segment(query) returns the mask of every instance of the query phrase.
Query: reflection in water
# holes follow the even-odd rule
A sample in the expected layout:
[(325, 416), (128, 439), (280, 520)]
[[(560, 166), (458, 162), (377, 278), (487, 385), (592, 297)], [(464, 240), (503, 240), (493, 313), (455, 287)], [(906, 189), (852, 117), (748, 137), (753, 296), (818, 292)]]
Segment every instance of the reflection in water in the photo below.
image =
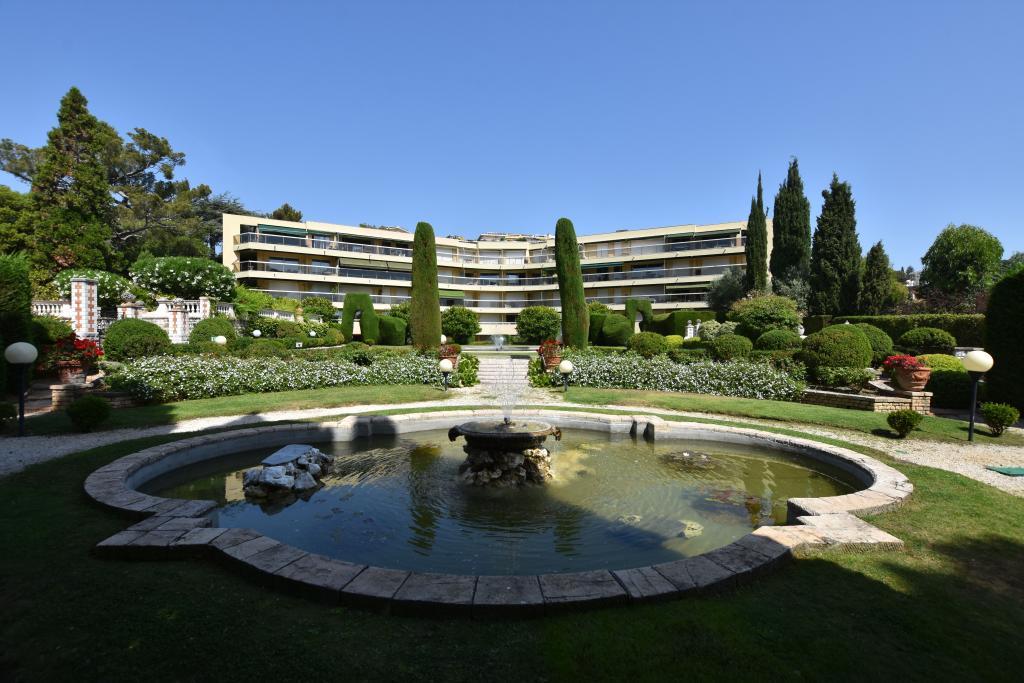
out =
[(793, 496), (829, 496), (854, 490), (850, 479), (839, 471), (770, 450), (701, 441), (672, 440), (649, 442), (591, 432), (566, 431), (561, 442), (551, 446), (554, 477), (547, 485), (492, 489), (461, 484), (456, 474), (464, 456), (461, 445), (449, 443), (446, 432), (438, 431), (319, 446), (337, 457), (332, 472), (323, 479), (324, 487), (286, 505), (262, 506), (241, 496), (241, 471), (269, 454), (270, 449), (235, 455), (171, 473), (147, 486), (147, 492), (176, 497), (216, 499), (222, 506), (212, 514), (217, 525), (252, 528), (304, 549), (355, 562), (415, 570), (491, 574), (518, 574), (640, 566), (698, 554), (731, 542), (759, 525), (785, 523), (786, 500)]

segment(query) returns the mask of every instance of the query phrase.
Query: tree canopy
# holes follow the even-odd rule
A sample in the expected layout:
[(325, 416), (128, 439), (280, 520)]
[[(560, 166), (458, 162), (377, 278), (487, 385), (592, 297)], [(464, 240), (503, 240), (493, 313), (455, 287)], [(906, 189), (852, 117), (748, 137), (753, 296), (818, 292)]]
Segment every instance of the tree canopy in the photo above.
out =
[(840, 181), (834, 173), (830, 187), (822, 192), (824, 200), (821, 214), (818, 218), (812, 244), (809, 306), (812, 315), (837, 315), (857, 311), (861, 282), (861, 250), (856, 230), (855, 205), (850, 184)]
[(296, 209), (286, 202), (272, 212), (269, 217), (278, 220), (283, 220), (287, 221), (300, 222), (303, 220), (303, 216), (302, 212)]
[(751, 199), (751, 207), (747, 222), (747, 231), (745, 251), (746, 266), (744, 286), (747, 291), (766, 291), (768, 287), (768, 263), (766, 218), (764, 210), (761, 173), (758, 177), (756, 196)]
[(895, 282), (895, 276), (881, 240), (870, 248), (864, 260), (864, 269), (863, 282), (860, 297), (860, 313), (867, 315), (877, 315), (887, 312), (893, 304), (893, 294)]
[(1003, 247), (997, 238), (982, 228), (967, 224), (956, 226), (950, 224), (937, 237), (922, 259), (921, 292), (933, 308), (948, 310), (974, 310), (977, 296), (991, 286), (1002, 271), (1002, 261)]
[(810, 205), (804, 193), (804, 186), (799, 173), (798, 162), (794, 157), (790, 163), (785, 181), (781, 184), (774, 201), (773, 218), (773, 243), (770, 261), (770, 271), (775, 279), (799, 279), (806, 278), (810, 267), (811, 245)]

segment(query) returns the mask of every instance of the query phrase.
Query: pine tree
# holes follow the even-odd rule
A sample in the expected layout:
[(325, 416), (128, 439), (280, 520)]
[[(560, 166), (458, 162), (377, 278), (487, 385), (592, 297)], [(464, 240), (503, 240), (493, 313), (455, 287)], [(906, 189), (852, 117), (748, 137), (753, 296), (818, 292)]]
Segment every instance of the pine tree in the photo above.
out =
[(795, 158), (790, 163), (785, 182), (781, 184), (774, 201), (773, 220), (773, 242), (770, 263), (770, 272), (775, 279), (805, 278), (809, 270), (811, 242), (810, 205), (804, 193), (804, 189), (797, 162)]
[(746, 260), (746, 269), (744, 281), (744, 286), (747, 291), (766, 291), (768, 287), (768, 265), (766, 217), (764, 211), (761, 174), (759, 172), (756, 199), (752, 198), (750, 211), (747, 223), (747, 232), (745, 252)]
[(441, 328), (441, 319), (438, 284), (435, 237), (432, 226), (425, 222), (419, 222), (416, 227), (414, 236), (412, 260), (412, 279), (409, 324), (413, 344), (422, 348), (435, 348), (440, 344)]
[(562, 339), (567, 346), (582, 349), (587, 347), (589, 331), (589, 310), (585, 300), (578, 246), (573, 224), (568, 218), (562, 218), (557, 221), (555, 233), (555, 250), (556, 270), (561, 307), (562, 329)]
[(868, 251), (864, 263), (864, 276), (862, 288), (860, 294), (860, 313), (868, 315), (876, 315), (885, 313), (888, 309), (892, 300), (894, 277), (890, 261), (880, 240)]
[(854, 313), (857, 309), (861, 283), (861, 251), (856, 230), (855, 206), (850, 185), (840, 181), (834, 173), (830, 188), (822, 192), (824, 202), (813, 238), (810, 274), (811, 292), (809, 300), (810, 314), (815, 315), (834, 315)]

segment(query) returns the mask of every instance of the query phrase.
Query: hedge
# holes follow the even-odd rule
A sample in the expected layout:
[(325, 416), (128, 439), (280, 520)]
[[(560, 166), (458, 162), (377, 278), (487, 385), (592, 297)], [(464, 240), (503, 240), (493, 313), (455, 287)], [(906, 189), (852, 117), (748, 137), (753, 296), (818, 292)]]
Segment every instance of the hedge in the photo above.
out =
[(649, 321), (642, 321), (640, 326), (642, 331), (648, 331), (657, 332), (666, 336), (671, 335), (685, 336), (688, 321), (694, 324), (715, 319), (716, 315), (714, 311), (702, 310), (681, 309), (662, 314), (654, 314)]
[(606, 346), (625, 346), (629, 339), (634, 333), (635, 323), (622, 314), (612, 313), (607, 316), (603, 323), (600, 340), (600, 344)]
[(599, 344), (603, 328), (604, 321), (610, 313), (590, 313), (590, 325), (588, 335), (588, 341), (590, 345), (594, 345)]
[(401, 346), (405, 344), (407, 328), (407, 322), (401, 318), (387, 315), (380, 315), (377, 317), (379, 332), (379, 340), (381, 344), (392, 346)]
[(986, 348), (994, 359), (994, 366), (987, 374), (987, 385), (989, 400), (1009, 403), (1020, 409), (1024, 409), (1024, 325), (1024, 268), (998, 281), (991, 292), (985, 317)]
[[(803, 321), (804, 333), (808, 335), (818, 332), (825, 328), (830, 322), (833, 316), (829, 315), (813, 315), (804, 317)], [(876, 316), (864, 316), (867, 317), (878, 317)]]
[[(374, 310), (371, 296), (367, 293), (352, 292), (345, 295), (344, 300), (341, 324), (341, 330), (347, 341), (351, 341), (353, 337), (354, 324), (356, 313), (360, 312), (361, 335), (364, 342), (371, 343), (376, 343), (379, 338), (379, 318)], [(440, 316), (438, 313), (438, 330)], [(438, 343), (440, 340), (440, 334), (438, 334)]]
[(956, 339), (946, 331), (938, 328), (926, 327), (919, 327), (911, 330), (902, 335), (897, 341), (897, 345), (912, 355), (928, 354), (953, 354), (956, 346)]
[(953, 335), (959, 346), (973, 346), (980, 347), (985, 345), (985, 314), (911, 314), (909, 315), (846, 316), (837, 317), (832, 320), (832, 324), (841, 324), (848, 321), (852, 324), (859, 323), (868, 323), (885, 331), (892, 339), (896, 340), (911, 329), (922, 327), (931, 327), (941, 329)]
[[(32, 293), (29, 275), (30, 270), (27, 259), (21, 254), (0, 255), (0, 349), (4, 349), (7, 345), (21, 341), (32, 342), (32, 324), (31, 307)], [(15, 379), (6, 377), (7, 363), (0, 358), (0, 389), (6, 386), (8, 379)]]
[(917, 357), (930, 367), (932, 372), (925, 390), (933, 393), (932, 402), (932, 407), (949, 408), (968, 408), (970, 403), (971, 387), (971, 381), (961, 361), (956, 356), (941, 354), (928, 354)]
[(172, 347), (170, 339), (164, 329), (153, 323), (139, 319), (122, 319), (113, 323), (107, 330), (103, 340), (103, 346), (106, 359), (113, 361), (123, 361), (148, 356), (165, 354), (170, 352)]

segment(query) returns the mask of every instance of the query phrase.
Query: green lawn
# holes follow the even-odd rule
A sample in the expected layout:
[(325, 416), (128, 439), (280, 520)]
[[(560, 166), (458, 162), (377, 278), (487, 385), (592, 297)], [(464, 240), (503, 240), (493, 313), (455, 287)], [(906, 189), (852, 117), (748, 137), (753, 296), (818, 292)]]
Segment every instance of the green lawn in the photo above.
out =
[[(437, 388), (423, 385), (391, 385), (387, 386), (353, 386), (240, 395), (143, 406), (114, 410), (101, 428), (108, 429), (151, 426), (204, 417), (254, 414), (271, 411), (290, 410), (442, 400), (452, 396)], [(51, 434), (71, 432), (71, 423), (63, 412), (56, 412), (26, 419), (26, 430), (32, 434)]]
[(0, 533), (5, 555), (0, 565), (0, 603), (5, 607), (0, 629), (0, 680), (193, 680), (200, 676), (222, 680), (342, 678), (346, 680), (730, 680), (745, 677), (769, 680), (928, 680), (1017, 680), (1024, 661), (1020, 640), (1024, 619), (1024, 500), (951, 473), (889, 461), (881, 453), (850, 446), (891, 463), (915, 481), (916, 492), (902, 510), (877, 516), (870, 521), (907, 541), (906, 552), (816, 552), (747, 586), (719, 595), (642, 607), (608, 609), (518, 622), (413, 619), (320, 605), (270, 591), (213, 562), (193, 560), (147, 562), (99, 560), (90, 553), (92, 545), (130, 523), (89, 503), (81, 491), (82, 480), (95, 468), (131, 451), (174, 438), (160, 437), (93, 450), (40, 465), (0, 481)]
[[(593, 405), (636, 405), (683, 411), (714, 413), (723, 415), (827, 426), (883, 436), (896, 436), (888, 427), (885, 414), (788, 402), (669, 392), (571, 387), (567, 395), (567, 401)], [(949, 441), (967, 441), (967, 423), (959, 420), (926, 416), (918, 428), (907, 438)], [(975, 431), (976, 442), (1024, 446), (1024, 438), (1017, 434), (1007, 433), (1000, 437), (992, 437), (983, 423), (979, 421)]]

